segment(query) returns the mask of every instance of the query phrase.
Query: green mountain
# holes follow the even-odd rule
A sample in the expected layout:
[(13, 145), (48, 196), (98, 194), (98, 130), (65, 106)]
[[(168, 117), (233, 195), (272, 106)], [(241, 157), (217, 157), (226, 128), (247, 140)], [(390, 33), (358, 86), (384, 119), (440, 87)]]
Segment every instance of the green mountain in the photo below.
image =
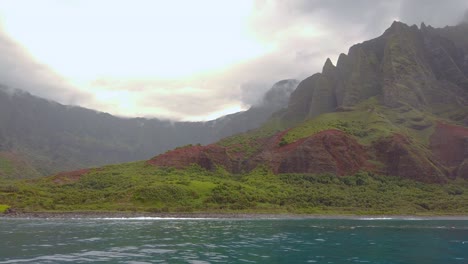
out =
[(466, 214), (468, 210), (468, 44), (468, 28), (466, 24), (438, 29), (423, 25), (419, 28), (395, 22), (381, 37), (350, 47), (349, 53), (340, 55), (336, 66), (328, 59), (322, 71), (302, 81), (290, 97), (287, 108), (276, 112), (260, 128), (231, 136), (209, 145), (191, 145), (177, 148), (144, 161), (64, 173), (28, 182), (5, 182), (0, 185), (0, 203), (24, 210), (101, 210), (169, 212), (212, 211), (228, 212), (233, 211), (317, 213), (390, 214)]
[(276, 83), (258, 105), (252, 106), (249, 110), (219, 118), (208, 122), (173, 122), (155, 119), (135, 118), (121, 118), (84, 108), (67, 106), (33, 96), (27, 92), (0, 87), (0, 178), (29, 178), (48, 175), (62, 171), (68, 171), (82, 168), (147, 159), (158, 153), (162, 153), (177, 146), (191, 144), (208, 144), (230, 135), (255, 128), (268, 119), (272, 113), (286, 106), (290, 94), (298, 84), (296, 80), (286, 80)]

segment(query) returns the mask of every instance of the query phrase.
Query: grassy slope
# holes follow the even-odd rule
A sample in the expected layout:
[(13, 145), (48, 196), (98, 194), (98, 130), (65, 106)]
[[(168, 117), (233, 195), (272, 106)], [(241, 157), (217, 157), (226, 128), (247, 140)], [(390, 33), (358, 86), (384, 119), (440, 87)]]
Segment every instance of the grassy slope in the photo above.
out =
[(13, 152), (0, 152), (0, 178), (11, 179), (22, 179), (27, 178), (32, 176), (35, 177), (39, 177), (40, 173), (25, 159), (20, 154)]
[(137, 211), (160, 212), (245, 212), (347, 214), (465, 214), (468, 210), (468, 182), (459, 180), (445, 185), (428, 184), (392, 177), (386, 177), (362, 173), (347, 177), (339, 177), (328, 175), (285, 174), (275, 175), (261, 167), (248, 174), (242, 175), (232, 175), (221, 169), (215, 172), (208, 172), (196, 166), (183, 170), (156, 168), (141, 162), (114, 165), (91, 171), (76, 182), (62, 183), (54, 183), (54, 177), (17, 182), (0, 181), (0, 203), (28, 211)]
[(228, 148), (229, 152), (234, 153), (242, 153), (246, 157), (248, 157), (262, 149), (263, 145), (261, 139), (267, 138), (272, 136), (276, 133), (287, 128), (280, 122), (279, 118), (271, 118), (270, 120), (260, 127), (260, 128), (243, 133), (240, 133), (220, 140), (217, 144)]
[(10, 160), (7, 159), (3, 157), (0, 157), (0, 169), (3, 175), (4, 174), (9, 175), (13, 173), (14, 171), (13, 165), (11, 164)]
[(0, 213), (4, 213), (9, 207), (8, 205), (0, 204)]
[[(376, 140), (398, 133), (408, 136), (421, 150), (427, 148), (429, 144), (429, 139), (433, 132), (437, 121), (441, 121), (461, 125), (463, 121), (461, 118), (457, 121), (457, 117), (466, 116), (468, 109), (463, 109), (446, 106), (443, 108), (435, 108), (430, 110), (436, 109), (435, 114), (428, 111), (422, 111), (406, 105), (393, 109), (381, 105), (376, 97), (373, 97), (352, 108), (352, 111), (326, 113), (292, 126), (283, 137), (280, 144), (288, 144), (328, 129), (338, 129), (356, 137), (361, 144), (365, 145), (369, 145)], [(233, 153), (240, 152), (246, 154), (247, 157), (262, 148), (260, 139), (271, 136), (280, 131), (291, 127), (278, 119), (280, 118), (272, 118), (264, 125), (258, 129), (243, 133), (223, 139), (217, 144), (227, 147)]]
[(438, 118), (429, 113), (423, 112), (408, 106), (403, 106), (396, 109), (391, 109), (380, 105), (375, 97), (365, 101), (354, 107), (352, 111), (327, 113), (302, 123), (290, 130), (284, 137), (285, 143), (291, 143), (297, 140), (328, 129), (336, 128), (356, 137), (361, 144), (368, 145), (372, 142), (380, 138), (389, 136), (394, 133), (401, 133), (417, 140), (420, 144), (427, 145), (434, 128), (435, 122)]

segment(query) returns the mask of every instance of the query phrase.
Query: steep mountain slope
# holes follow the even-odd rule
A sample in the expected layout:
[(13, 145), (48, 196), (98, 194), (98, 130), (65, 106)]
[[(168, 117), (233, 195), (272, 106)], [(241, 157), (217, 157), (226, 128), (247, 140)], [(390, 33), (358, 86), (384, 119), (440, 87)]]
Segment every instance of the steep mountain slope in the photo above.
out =
[(271, 117), (271, 115), (279, 110), (287, 107), (290, 95), (298, 85), (299, 81), (292, 79), (280, 81), (274, 84), (272, 88), (266, 92), (260, 103), (251, 107), (251, 108), (246, 111), (225, 116), (212, 121), (207, 122), (207, 125), (213, 129), (212, 131), (216, 136), (216, 140), (239, 133), (245, 132), (252, 129), (257, 128)]
[(248, 130), (257, 127), (270, 117), (272, 113), (286, 106), (287, 99), (298, 82), (293, 80), (286, 80), (274, 85), (272, 89), (266, 96), (263, 103), (246, 111), (207, 122), (173, 122), (154, 119), (137, 118), (129, 119), (121, 118), (79, 107), (66, 106), (39, 98), (24, 92), (3, 87), (0, 92), (0, 177), (17, 178), (33, 177), (63, 171), (102, 165), (146, 159), (153, 155), (181, 145), (192, 144), (205, 144), (213, 142), (223, 137)]
[(322, 73), (315, 74), (301, 82), (292, 94), (286, 111), (277, 113), (266, 125), (255, 131), (225, 139), (216, 144), (204, 147), (180, 149), (156, 157), (148, 162), (156, 166), (183, 168), (193, 162), (206, 169), (212, 169), (219, 165), (234, 173), (251, 170), (261, 165), (267, 165), (274, 173), (332, 173), (338, 175), (350, 175), (362, 170), (382, 174), (400, 176), (426, 182), (446, 182), (449, 178), (464, 177), (468, 160), (468, 76), (466, 72), (468, 44), (456, 34), (468, 34), (466, 25), (437, 29), (422, 25), (421, 29), (396, 22), (380, 37), (351, 47), (347, 55), (341, 53), (336, 68), (329, 59), (325, 62)]
[[(364, 100), (377, 96), (381, 104), (393, 108), (406, 106), (429, 112), (438, 113), (441, 107), (445, 108), (449, 106), (454, 109), (466, 108), (468, 99), (467, 55), (467, 43), (459, 40), (456, 36), (468, 34), (468, 27), (465, 25), (437, 30), (423, 25), (420, 30), (415, 26), (410, 27), (400, 22), (396, 22), (378, 38), (351, 47), (347, 55), (341, 54), (335, 67), (330, 60), (326, 62), (322, 72), (314, 75), (301, 82), (291, 97), (285, 119), (293, 120), (297, 122), (339, 109), (349, 109)], [(465, 116), (461, 122), (467, 125), (468, 120)]]

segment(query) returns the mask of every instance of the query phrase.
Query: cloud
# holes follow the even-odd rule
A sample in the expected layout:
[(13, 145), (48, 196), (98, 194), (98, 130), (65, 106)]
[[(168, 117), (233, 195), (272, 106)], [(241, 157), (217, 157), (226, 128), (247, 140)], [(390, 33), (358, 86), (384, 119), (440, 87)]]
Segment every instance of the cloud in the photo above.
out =
[[(129, 80), (125, 81), (119, 80), (98, 80), (92, 83), (92, 88), (96, 96), (93, 101), (89, 102), (91, 108), (99, 108), (104, 111), (108, 111), (121, 116), (134, 116), (155, 117), (163, 119), (184, 120), (189, 120), (204, 119), (203, 116), (239, 105), (240, 88), (238, 87), (212, 79), (207, 80), (201, 77), (188, 80)], [(238, 107), (237, 111), (243, 110)]]
[(463, 16), (463, 11), (468, 8), (468, 2), (465, 0), (452, 0), (448, 1), (432, 0), (407, 0), (402, 2), (400, 12), (401, 20), (407, 23), (419, 25), (422, 22), (435, 27), (443, 27), (449, 25), (454, 25), (460, 22), (460, 21)]
[(462, 19), (462, 22), (468, 23), (468, 8), (465, 12), (465, 13)]
[(311, 74), (315, 66), (320, 67), (324, 61), (317, 59), (316, 54), (311, 54), (308, 61), (298, 56), (296, 50), (272, 53), (262, 56), (256, 59), (226, 67), (215, 72), (200, 74), (186, 79), (162, 80), (130, 80), (98, 79), (91, 83), (90, 88), (96, 95), (93, 101), (85, 106), (99, 109), (123, 116), (140, 116), (166, 118), (178, 120), (186, 120), (207, 119), (202, 116), (212, 116), (211, 113), (228, 114), (232, 112), (223, 112), (222, 109), (240, 110), (245, 109), (254, 104), (258, 103), (267, 90), (271, 88), (273, 84), (280, 80), (292, 78), (301, 79)]
[[(342, 39), (351, 38), (356, 39), (364, 36), (362, 34), (380, 34), (383, 28), (387, 27), (394, 17), (395, 12), (399, 6), (398, 1), (374, 0), (341, 1), (333, 0), (326, 1), (308, 0), (274, 1), (272, 0), (256, 0), (257, 15), (252, 18), (252, 23), (256, 30), (256, 33), (268, 40), (280, 40), (283, 38), (294, 37), (319, 38), (326, 37)], [(327, 45), (321, 45), (323, 48)], [(327, 44), (334, 42), (330, 41)]]
[[(468, 9), (468, 2), (464, 0), (441, 1), (437, 0), (358, 0), (352, 1), (330, 0), (255, 0), (249, 17), (238, 23), (231, 23), (232, 28), (218, 35), (219, 28), (207, 25), (212, 31), (203, 33), (203, 27), (180, 35), (185, 40), (175, 43), (182, 53), (173, 55), (168, 52), (167, 56), (175, 56), (175, 62), (189, 64), (188, 72), (198, 67), (209, 54), (200, 53), (195, 56), (189, 56), (197, 46), (203, 43), (197, 40), (213, 37), (212, 43), (216, 49), (210, 48), (216, 56), (232, 52), (221, 39), (228, 37), (234, 29), (238, 31), (237, 24), (245, 24), (250, 37), (257, 42), (258, 47), (266, 47), (267, 51), (258, 55), (228, 64), (215, 70), (195, 73), (171, 79), (159, 77), (131, 78), (127, 76), (122, 78), (97, 76), (83, 87), (75, 87), (46, 66), (39, 64), (16, 43), (10, 40), (6, 34), (0, 32), (0, 53), (2, 57), (0, 64), (0, 83), (29, 91), (34, 94), (64, 103), (77, 104), (123, 116), (146, 116), (186, 120), (202, 119), (231, 111), (242, 109), (259, 102), (264, 93), (277, 81), (285, 79), (302, 79), (320, 71), (327, 57), (335, 61), (341, 53), (346, 53), (351, 45), (379, 36), (395, 19), (410, 24), (424, 23), (438, 27), (456, 24), (464, 18), (468, 22), (468, 14), (463, 11)], [(117, 46), (119, 51), (109, 55), (118, 66), (128, 57), (147, 57), (142, 45), (142, 50), (124, 50), (124, 45)], [(98, 58), (91, 58), (85, 53), (83, 58), (91, 67)], [(190, 21), (177, 20), (181, 31)], [(150, 42), (146, 45), (155, 48), (160, 39), (150, 38), (155, 42)], [(158, 65), (158, 59), (148, 57), (153, 62), (150, 66)], [(223, 14), (214, 12), (217, 20), (223, 19)], [(150, 67), (145, 67), (150, 74), (157, 70)], [(134, 61), (135, 69), (140, 69), (139, 61)], [(162, 30), (166, 24), (161, 23), (156, 27)], [(138, 41), (144, 43), (143, 35), (139, 35)], [(190, 13), (196, 12), (197, 5), (194, 5)], [(99, 9), (92, 14), (100, 16)], [(218, 12), (229, 12), (226, 8)], [(186, 41), (188, 35), (192, 41)], [(173, 47), (169, 41), (167, 47)], [(161, 69), (167, 66), (161, 63)], [(238, 32), (240, 38), (242, 32)]]
[(68, 84), (68, 82), (55, 73), (46, 66), (38, 63), (33, 60), (30, 55), (23, 50), (20, 45), (14, 42), (0, 29), (0, 53), (2, 58), (0, 61), (0, 84), (8, 86), (10, 88), (25, 90), (35, 95), (40, 96), (66, 104), (80, 104), (90, 99), (90, 95), (80, 91)]

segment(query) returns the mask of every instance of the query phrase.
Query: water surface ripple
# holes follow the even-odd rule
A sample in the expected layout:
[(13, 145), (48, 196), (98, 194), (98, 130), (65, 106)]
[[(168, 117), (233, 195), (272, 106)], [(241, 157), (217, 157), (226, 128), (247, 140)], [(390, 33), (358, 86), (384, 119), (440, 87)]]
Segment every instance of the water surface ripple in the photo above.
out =
[(106, 263), (191, 263), (195, 264), (212, 263), (383, 263), (461, 263), (468, 263), (468, 220), (434, 220), (414, 221), (404, 220), (296, 219), (96, 219), (2, 219), (0, 221), (0, 263), (89, 263), (93, 262)]

